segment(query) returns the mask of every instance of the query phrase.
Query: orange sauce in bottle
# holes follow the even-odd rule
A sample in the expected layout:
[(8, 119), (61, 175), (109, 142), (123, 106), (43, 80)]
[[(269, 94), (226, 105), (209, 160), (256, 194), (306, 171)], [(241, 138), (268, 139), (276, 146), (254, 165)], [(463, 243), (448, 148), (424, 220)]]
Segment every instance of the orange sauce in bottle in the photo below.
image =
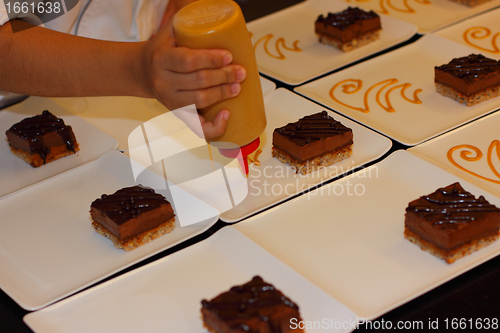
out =
[(183, 46), (194, 49), (224, 49), (230, 51), (233, 56), (233, 63), (241, 65), (246, 69), (247, 77), (241, 85), (241, 92), (237, 97), (214, 104), (199, 111), (208, 121), (212, 121), (220, 110), (226, 109), (230, 111), (230, 116), (225, 133), (221, 136), (207, 141), (218, 148), (235, 148), (235, 146), (243, 147), (257, 140), (266, 127), (266, 119), (262, 92), (257, 65), (253, 48), (243, 15), (237, 3), (231, 0), (201, 0), (190, 4), (180, 10), (174, 18), (174, 29), (177, 46)]

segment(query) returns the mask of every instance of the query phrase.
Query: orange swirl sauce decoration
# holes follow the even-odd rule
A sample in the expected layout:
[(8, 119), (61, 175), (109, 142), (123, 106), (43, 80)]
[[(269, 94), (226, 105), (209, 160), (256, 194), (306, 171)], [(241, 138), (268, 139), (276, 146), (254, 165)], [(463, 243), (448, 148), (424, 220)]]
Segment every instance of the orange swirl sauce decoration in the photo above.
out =
[[(464, 41), (468, 44), (480, 50), (493, 53), (500, 53), (500, 49), (497, 43), (497, 39), (500, 40), (500, 31), (493, 35), (490, 29), (485, 27), (471, 27), (464, 32), (463, 37)], [(491, 36), (491, 43), (492, 47), (491, 49), (480, 46), (472, 42), (470, 38), (479, 40), (487, 38)]]
[[(380, 87), (376, 94), (375, 99), (379, 106), (386, 111), (391, 113), (396, 111), (392, 106), (390, 99), (390, 95), (395, 89), (401, 88), (400, 94), (404, 100), (414, 104), (421, 104), (422, 102), (418, 99), (418, 95), (423, 89), (416, 89), (413, 94), (413, 99), (410, 99), (405, 96), (405, 90), (412, 85), (409, 83), (400, 84), (392, 87), (386, 91), (384, 97), (386, 105), (382, 104), (380, 100), (380, 96), (383, 90), (393, 84), (399, 82), (396, 78), (391, 78), (375, 84), (368, 88), (364, 95), (364, 106), (363, 108), (350, 105), (342, 102), (335, 97), (335, 90), (340, 86), (342, 86), (342, 92), (346, 94), (354, 94), (361, 90), (363, 84), (362, 80), (354, 79), (346, 79), (334, 85), (329, 92), (330, 97), (336, 102), (346, 107), (365, 113), (370, 112), (368, 98), (371, 91), (378, 87)], [(347, 83), (352, 82), (354, 83)]]
[[(390, 11), (385, 7), (387, 6), (383, 3), (386, 2), (388, 7), (393, 10), (399, 12), (412, 14), (417, 12), (417, 11), (408, 4), (408, 0), (402, 0), (402, 8), (393, 4), (392, 0), (379, 0), (379, 3), (380, 9), (375, 11), (380, 13), (383, 14), (390, 14)], [(422, 4), (426, 5), (431, 4), (431, 1), (427, 0), (415, 0), (416, 3)], [(354, 0), (357, 2), (368, 2), (372, 0), (370, 0)], [(352, 2), (349, 0), (347, 0), (347, 2)]]
[(464, 160), (468, 162), (475, 162), (480, 160), (483, 156), (482, 151), (478, 148), (472, 145), (464, 144), (455, 146), (449, 149), (447, 153), (447, 157), (450, 163), (459, 169), (474, 176), (479, 178), (496, 184), (500, 184), (500, 173), (498, 172), (493, 164), (492, 155), (493, 157), (493, 151), (495, 150), (498, 160), (500, 161), (500, 140), (493, 140), (490, 145), (488, 149), (487, 156), (487, 162), (490, 169), (497, 178), (499, 178), (498, 180), (489, 178), (478, 174), (470, 170), (465, 168), (455, 161), (453, 154), (456, 150), (463, 149), (460, 153), (460, 157)]
[(252, 156), (254, 157), (248, 156), (247, 158), (249, 163), (254, 164), (257, 166), (260, 166), (261, 164), (261, 163), (258, 159), (260, 154), (262, 153), (262, 148), (261, 150), (260, 148), (256, 150), (254, 155)]
[[(294, 41), (291, 48), (287, 46), (284, 38), (278, 38), (275, 42), (275, 47), (277, 55), (274, 54), (269, 51), (269, 47), (268, 45), (270, 41), (274, 36), (273, 34), (267, 34), (259, 39), (254, 45), (254, 52), (258, 46), (261, 42), (265, 42), (263, 44), (264, 50), (266, 54), (274, 58), (285, 61), (286, 57), (281, 50), (281, 48), (289, 51), (296, 52), (300, 52), (303, 50), (298, 47), (299, 40)], [(250, 32), (251, 37), (254, 36)]]

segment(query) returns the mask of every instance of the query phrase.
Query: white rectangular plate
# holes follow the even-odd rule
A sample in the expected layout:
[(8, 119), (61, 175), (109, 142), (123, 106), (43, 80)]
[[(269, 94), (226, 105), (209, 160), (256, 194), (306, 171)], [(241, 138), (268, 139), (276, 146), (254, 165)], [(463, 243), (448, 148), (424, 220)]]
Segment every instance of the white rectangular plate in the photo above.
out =
[(385, 14), (416, 25), (421, 33), (430, 32), (454, 23), (469, 17), (496, 7), (500, 5), (500, 1), (496, 0), (492, 0), (474, 7), (470, 7), (456, 3), (450, 0), (344, 0), (352, 6), (356, 6), (374, 10), (378, 13)]
[(460, 181), (463, 187), (476, 196), (483, 195), (499, 208), (500, 199), (422, 159), (405, 151), (396, 151), (383, 161), (360, 172), (344, 178), (283, 204), (268, 212), (241, 222), (235, 227), (270, 253), (351, 309), (361, 318), (373, 319), (446, 282), (500, 253), (500, 240), (489, 246), (461, 259), (450, 265), (426, 252), (404, 238), (404, 214), (409, 202), (419, 197), (433, 192), (438, 188)]
[(261, 166), (251, 165), (248, 177), (249, 191), (244, 201), (232, 209), (221, 214), (221, 220), (228, 222), (235, 222), (264, 209), (335, 177), (348, 172), (380, 157), (390, 149), (392, 144), (389, 139), (337, 114), (329, 112), (333, 118), (353, 130), (353, 155), (349, 158), (330, 166), (306, 175), (298, 175), (286, 164), (281, 163), (278, 159), (272, 157), (272, 136), (274, 129), (296, 121), (305, 116), (321, 112), (324, 108), (297, 95), (283, 88), (280, 88), (265, 98), (267, 125), (266, 129), (261, 138), (261, 145), (262, 153), (258, 156)]
[[(380, 51), (410, 38), (418, 31), (416, 26), (381, 14), (382, 31), (380, 35), (380, 39), (348, 52), (343, 52), (331, 46), (321, 44), (315, 34), (314, 25), (318, 16), (341, 11), (347, 8), (348, 4), (335, 0), (309, 0), (249, 23), (247, 28), (251, 34), (256, 54), (259, 70), (263, 73), (291, 85), (297, 85), (318, 76)], [(294, 51), (295, 44), (301, 51)]]
[[(116, 148), (118, 144), (116, 140), (93, 126), (77, 116), (73, 115), (54, 102), (47, 98), (30, 97), (30, 98), (19, 104), (0, 111), (0, 132), (5, 138), (0, 145), (0, 197), (4, 196), (53, 176), (98, 158), (108, 151)], [(12, 153), (4, 133), (14, 124), (26, 118), (41, 114), (43, 110), (48, 110), (55, 115), (63, 119), (67, 125), (71, 126), (74, 132), (80, 147), (80, 151), (73, 155), (70, 155), (37, 168), (33, 168), (23, 160)]]
[[(433, 34), (424, 36), (414, 43), (342, 71), (294, 89), (299, 93), (310, 98), (368, 126), (406, 145), (415, 145), (497, 109), (500, 105), (500, 97), (493, 98), (473, 106), (466, 106), (436, 92), (434, 80), (434, 67), (448, 63), (454, 58), (465, 56), (477, 52), (473, 49), (438, 36)], [(421, 103), (417, 104), (410, 101), (415, 101), (415, 92)], [(393, 112), (386, 111), (391, 104)], [(406, 90), (402, 85), (407, 84)]]
[(498, 8), (469, 19), (451, 26), (445, 29), (439, 30), (436, 34), (462, 44), (472, 47), (476, 50), (476, 53), (480, 53), (488, 57), (499, 59), (500, 57), (500, 23), (499, 19), (500, 15), (500, 8)]
[(265, 96), (270, 93), (276, 89), (276, 84), (272, 81), (268, 79), (261, 76), (260, 75), (260, 79), (262, 91), (264, 96)]
[(498, 130), (500, 126), (500, 113), (497, 112), (437, 138), (412, 148), (408, 151), (426, 159), (493, 193), (500, 197), (500, 136)]
[[(103, 194), (110, 194), (123, 187), (135, 185), (129, 159), (115, 150), (107, 153), (96, 161), (89, 163), (0, 200), (0, 287), (23, 308), (30, 310), (38, 309), (69, 295), (139, 261), (203, 232), (216, 222), (218, 217), (188, 227), (180, 228), (176, 220), (176, 230), (132, 251), (127, 252), (115, 248), (110, 240), (96, 233), (92, 227), (89, 211), (91, 203)], [(146, 170), (141, 176), (141, 184), (155, 188), (165, 187), (165, 180)], [(168, 194), (157, 189), (170, 200)]]
[(209, 238), (188, 248), (138, 269), (41, 310), (27, 315), (23, 320), (37, 333), (70, 332), (179, 332), (202, 333), (207, 331), (203, 327), (200, 311), (202, 299), (210, 299), (234, 286), (247, 282), (255, 275), (259, 275), (298, 304), (303, 320), (326, 320), (330, 325), (347, 323), (345, 329), (314, 329), (307, 332), (350, 332), (349, 322), (357, 323), (355, 314), (265, 251), (232, 227), (225, 227)]

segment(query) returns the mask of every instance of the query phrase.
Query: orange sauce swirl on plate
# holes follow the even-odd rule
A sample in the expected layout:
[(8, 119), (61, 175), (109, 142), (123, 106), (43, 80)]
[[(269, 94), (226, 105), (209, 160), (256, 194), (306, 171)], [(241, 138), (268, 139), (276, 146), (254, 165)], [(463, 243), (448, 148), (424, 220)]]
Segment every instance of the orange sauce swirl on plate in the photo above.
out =
[[(481, 150), (475, 146), (466, 144), (462, 144), (453, 147), (448, 150), (447, 155), (448, 161), (453, 165), (459, 169), (474, 176), (479, 178), (496, 184), (500, 184), (500, 180), (497, 180), (486, 177), (472, 171), (462, 166), (454, 160), (453, 154), (456, 150), (465, 149), (460, 152), (460, 156), (464, 161), (473, 162), (479, 161), (484, 156)], [(500, 173), (498, 172), (493, 164), (492, 155), (493, 157), (493, 151), (495, 150), (498, 159), (500, 160), (500, 140), (493, 140), (490, 145), (488, 149), (487, 156), (487, 162), (490, 169), (496, 177), (500, 179)]]
[[(340, 101), (340, 100), (335, 97), (335, 90), (340, 86), (342, 86), (342, 92), (346, 94), (353, 94), (358, 92), (362, 87), (364, 81), (357, 79), (346, 79), (334, 85), (329, 92), (330, 97), (336, 102), (347, 107), (367, 114), (370, 111), (368, 98), (371, 91), (377, 87), (381, 86), (376, 94), (375, 99), (378, 105), (386, 111), (391, 113), (396, 111), (393, 107), (390, 99), (390, 95), (395, 89), (401, 88), (400, 94), (404, 100), (414, 104), (419, 104), (423, 103), (419, 100), (418, 95), (423, 89), (416, 89), (413, 94), (413, 99), (409, 99), (405, 94), (406, 89), (410, 87), (410, 83), (399, 84), (388, 89), (384, 96), (385, 106), (380, 100), (380, 95), (385, 88), (400, 81), (398, 79), (392, 78), (377, 83), (368, 88), (364, 95), (364, 106), (363, 108), (350, 105)], [(347, 83), (352, 82), (354, 83)]]

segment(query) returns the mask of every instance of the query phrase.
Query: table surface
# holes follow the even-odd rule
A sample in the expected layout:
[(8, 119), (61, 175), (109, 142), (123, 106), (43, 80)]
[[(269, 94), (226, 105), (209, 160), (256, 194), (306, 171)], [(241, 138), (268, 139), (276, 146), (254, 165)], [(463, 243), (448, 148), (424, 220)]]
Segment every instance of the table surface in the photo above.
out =
[[(500, 257), (496, 257), (466, 273), (378, 318), (371, 327), (363, 326), (355, 332), (362, 331), (374, 332), (395, 331), (387, 329), (390, 324), (394, 327), (399, 323), (409, 326), (414, 325), (423, 325), (423, 328), (412, 330), (413, 331), (429, 331), (429, 323), (438, 320), (438, 329), (434, 329), (435, 332), (445, 332), (445, 320), (450, 324), (454, 318), (474, 321), (489, 318), (500, 318), (499, 312), (500, 290)], [(0, 289), (0, 332), (31, 332), (22, 319), (28, 312), (20, 307), (4, 293)], [(241, 6), (245, 16), (249, 21), (303, 1), (304, 0), (282, 0), (278, 1), (260, 0), (236, 0)], [(106, 281), (124, 273), (166, 256), (205, 239), (227, 225), (219, 220), (216, 224), (204, 233), (114, 275), (105, 280)], [(392, 151), (409, 148), (394, 141)], [(414, 41), (421, 36), (417, 35), (410, 40), (393, 48), (397, 48)], [(292, 88), (275, 80), (277, 87)], [(449, 327), (450, 331), (454, 331)]]

